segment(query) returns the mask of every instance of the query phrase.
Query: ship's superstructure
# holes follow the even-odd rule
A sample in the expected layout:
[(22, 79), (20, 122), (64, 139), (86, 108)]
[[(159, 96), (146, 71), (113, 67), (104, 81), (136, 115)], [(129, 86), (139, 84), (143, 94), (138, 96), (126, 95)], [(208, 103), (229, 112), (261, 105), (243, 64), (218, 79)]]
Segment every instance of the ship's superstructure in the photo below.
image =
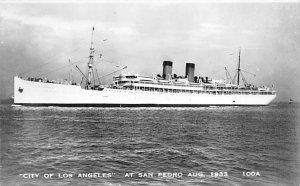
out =
[[(262, 86), (258, 87), (247, 83), (241, 73), (240, 64), (240, 53), (237, 74), (237, 80), (235, 83), (231, 77), (226, 80), (216, 80), (205, 77), (195, 76), (195, 63), (186, 63), (186, 70), (185, 76), (178, 76), (172, 73), (173, 61), (163, 61), (163, 74), (152, 74), (152, 77), (143, 76), (138, 73), (123, 73), (113, 77), (113, 84), (107, 85), (96, 85), (92, 80), (94, 53), (93, 43), (91, 42), (90, 54), (88, 65), (88, 73), (87, 77), (83, 74), (81, 70), (76, 66), (86, 82), (83, 88), (78, 84), (66, 81), (60, 82), (55, 82), (40, 78), (23, 78), (16, 76), (14, 79), (14, 103), (22, 105), (51, 106), (123, 106), (193, 106), (242, 106), (267, 105), (275, 99), (276, 93), (273, 87)], [(245, 83), (241, 86), (240, 79), (241, 75)]]

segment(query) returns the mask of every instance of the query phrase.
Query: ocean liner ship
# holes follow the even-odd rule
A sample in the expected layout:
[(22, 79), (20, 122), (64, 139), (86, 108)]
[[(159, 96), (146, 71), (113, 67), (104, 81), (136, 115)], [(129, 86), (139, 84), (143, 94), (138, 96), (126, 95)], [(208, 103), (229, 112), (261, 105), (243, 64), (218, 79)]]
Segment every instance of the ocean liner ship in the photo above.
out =
[[(66, 81), (62, 82), (51, 81), (43, 78), (26, 78), (18, 76), (14, 77), (14, 105), (42, 106), (86, 106), (105, 107), (109, 106), (116, 107), (139, 107), (143, 106), (158, 107), (179, 107), (222, 106), (264, 106), (269, 104), (276, 98), (276, 92), (273, 87), (261, 86), (255, 86), (247, 83), (241, 72), (240, 65), (240, 52), (236, 80), (232, 79), (228, 71), (226, 70), (229, 77), (227, 80), (216, 80), (205, 77), (195, 76), (194, 72), (195, 68), (195, 63), (186, 63), (186, 72), (185, 76), (178, 76), (172, 73), (173, 61), (163, 61), (163, 71), (162, 75), (153, 73), (152, 77), (143, 76), (137, 73), (123, 73), (113, 77), (113, 83), (109, 85), (97, 85), (93, 79), (93, 71), (94, 53), (93, 42), (91, 42), (89, 60), (87, 65), (88, 69), (88, 75), (84, 75), (77, 65), (76, 67), (86, 81), (84, 85)], [(243, 84), (239, 81), (242, 77)]]

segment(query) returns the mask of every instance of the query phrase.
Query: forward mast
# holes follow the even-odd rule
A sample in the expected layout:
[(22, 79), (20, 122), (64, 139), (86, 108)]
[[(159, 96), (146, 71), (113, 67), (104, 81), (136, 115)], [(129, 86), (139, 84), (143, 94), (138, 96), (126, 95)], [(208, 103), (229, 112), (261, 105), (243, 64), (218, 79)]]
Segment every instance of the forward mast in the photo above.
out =
[(90, 52), (88, 66), (88, 79), (86, 85), (85, 89), (86, 88), (87, 89), (91, 89), (91, 83), (93, 71), (94, 55), (95, 52), (93, 46), (93, 38), (94, 26), (92, 30), (91, 43)]

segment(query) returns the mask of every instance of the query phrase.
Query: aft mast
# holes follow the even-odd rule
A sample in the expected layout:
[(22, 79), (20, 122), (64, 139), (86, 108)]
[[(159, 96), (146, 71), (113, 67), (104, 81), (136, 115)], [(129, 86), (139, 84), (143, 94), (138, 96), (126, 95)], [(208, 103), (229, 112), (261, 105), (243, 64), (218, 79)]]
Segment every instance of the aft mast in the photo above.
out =
[(88, 79), (86, 85), (86, 89), (91, 89), (91, 82), (93, 70), (94, 54), (93, 42), (93, 38), (94, 26), (92, 30), (91, 43), (90, 52), (88, 66)]
[(238, 67), (237, 71), (238, 69), (237, 78), (237, 85), (239, 86), (240, 72), (241, 71), (240, 66), (240, 62), (241, 48), (239, 51), (239, 56)]

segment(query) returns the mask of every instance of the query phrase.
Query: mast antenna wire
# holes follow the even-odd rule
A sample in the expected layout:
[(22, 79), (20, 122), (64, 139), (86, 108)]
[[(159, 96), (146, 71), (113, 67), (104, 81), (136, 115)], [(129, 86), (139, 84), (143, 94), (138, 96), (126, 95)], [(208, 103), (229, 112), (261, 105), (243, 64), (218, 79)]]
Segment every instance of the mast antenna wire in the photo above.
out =
[(34, 69), (29, 70), (19, 74), (21, 76), (29, 73), (35, 70), (40, 69), (40, 68), (45, 66), (51, 63), (55, 60), (62, 56), (63, 54), (76, 52), (77, 51), (82, 48), (83, 48), (84, 45), (82, 45), (74, 49), (69, 49), (71, 50), (62, 53), (58, 55), (54, 56), (53, 57), (48, 59), (47, 61), (46, 59), (46, 62), (39, 65), (36, 65), (38, 66)]

